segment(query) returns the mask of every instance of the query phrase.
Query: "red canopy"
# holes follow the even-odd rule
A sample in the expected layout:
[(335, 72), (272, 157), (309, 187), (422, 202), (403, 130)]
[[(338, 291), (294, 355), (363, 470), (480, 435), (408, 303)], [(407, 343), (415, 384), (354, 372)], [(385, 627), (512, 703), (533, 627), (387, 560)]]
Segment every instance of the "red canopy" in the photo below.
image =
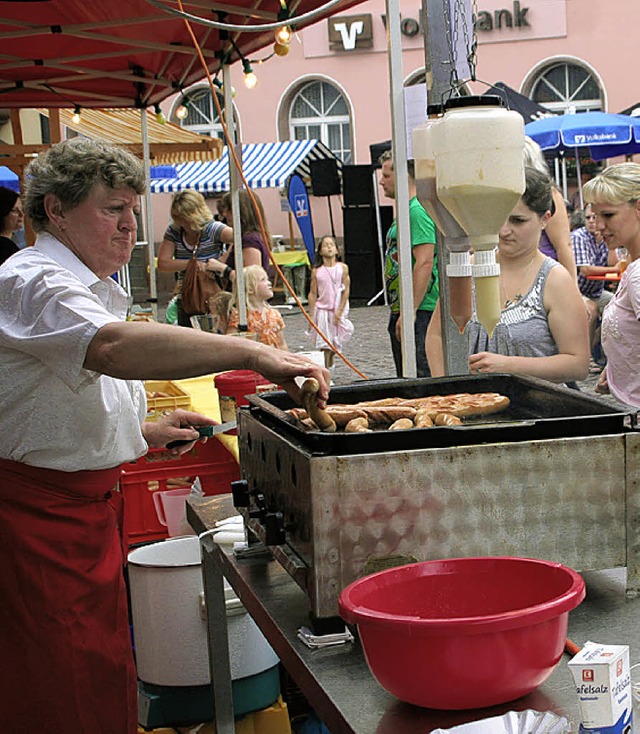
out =
[[(203, 77), (204, 72), (183, 19), (166, 11), (180, 7), (177, 0), (111, 0), (17, 0), (0, 3), (0, 108), (57, 107), (125, 107), (153, 105)], [(210, 71), (216, 73), (223, 59), (229, 63), (238, 59), (240, 54), (245, 57), (273, 44), (274, 31), (223, 31), (192, 21), (191, 27), (203, 52)], [(227, 0), (217, 3), (207, 0), (183, 0), (184, 11), (209, 20), (221, 20), (232, 25), (257, 25), (277, 22), (283, 6), (279, 0)], [(356, 4), (362, 0), (342, 0), (329, 6), (322, 0), (289, 0), (288, 5), (294, 28), (300, 28)], [(318, 15), (296, 23), (295, 18), (317, 9)]]

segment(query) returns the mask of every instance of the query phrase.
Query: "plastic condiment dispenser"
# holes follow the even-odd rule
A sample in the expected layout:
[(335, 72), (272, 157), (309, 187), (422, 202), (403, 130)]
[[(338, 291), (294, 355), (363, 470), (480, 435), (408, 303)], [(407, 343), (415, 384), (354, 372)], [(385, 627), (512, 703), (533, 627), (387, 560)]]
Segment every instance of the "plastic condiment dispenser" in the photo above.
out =
[(451, 99), (446, 103), (444, 116), (432, 129), (434, 155), (436, 163), (436, 189), (438, 198), (469, 237), (469, 243), (475, 254), (473, 272), (476, 285), (476, 301), (478, 318), (490, 335), (500, 319), (499, 268), (495, 260), (495, 251), (498, 241), (498, 233), (525, 189), (523, 154), (524, 144), (524, 124), (521, 115), (502, 107), (502, 99), (494, 96), (471, 96)]
[(419, 201), (434, 221), (444, 238), (444, 243), (450, 255), (446, 270), (449, 281), (449, 309), (451, 318), (462, 333), (471, 315), (471, 277), (472, 271), (469, 252), (469, 240), (466, 233), (438, 198), (436, 183), (436, 164), (433, 149), (433, 126), (439, 124), (443, 110), (442, 105), (428, 105), (427, 110), (428, 120), (414, 129), (412, 135), (412, 143), (415, 166), (416, 193)]

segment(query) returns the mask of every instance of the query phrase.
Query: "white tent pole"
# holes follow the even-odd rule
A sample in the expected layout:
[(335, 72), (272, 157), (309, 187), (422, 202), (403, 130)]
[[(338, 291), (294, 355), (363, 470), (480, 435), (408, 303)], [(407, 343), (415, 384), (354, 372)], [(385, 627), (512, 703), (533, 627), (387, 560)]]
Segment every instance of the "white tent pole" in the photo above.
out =
[(372, 171), (374, 203), (376, 224), (376, 230), (380, 259), (380, 263), (382, 275), (382, 290), (368, 301), (367, 305), (370, 305), (376, 301), (380, 295), (384, 295), (384, 305), (388, 306), (388, 297), (385, 279), (385, 259), (384, 244), (380, 211), (377, 172), (375, 166)]
[(579, 196), (580, 208), (583, 209), (584, 207), (582, 189), (580, 160), (578, 147), (575, 150), (576, 165), (576, 169), (577, 183)]
[(224, 111), (226, 124), (232, 138), (228, 143), (229, 173), (230, 188), (232, 205), (232, 224), (234, 235), (234, 261), (236, 277), (235, 282), (239, 323), (239, 331), (243, 331), (247, 324), (245, 287), (243, 271), (242, 234), (241, 229), (238, 191), (240, 186), (240, 177), (231, 148), (235, 149), (237, 155), (241, 163), (242, 148), (236, 128), (233, 112), (232, 89), (229, 64), (223, 64), (223, 71)]
[(147, 112), (145, 108), (140, 108), (140, 114), (142, 135), (143, 151), (143, 160), (146, 182), (145, 205), (145, 234), (148, 247), (149, 267), (149, 275), (150, 301), (154, 317), (157, 318), (157, 308), (158, 302), (157, 295), (156, 272), (153, 219), (150, 184), (151, 184), (148, 121)]
[(398, 248), (400, 292), (401, 337), (403, 376), (415, 378), (417, 374), (415, 351), (412, 265), (407, 159), (406, 132), (402, 64), (402, 51), (400, 25), (401, 18), (399, 0), (386, 0), (387, 36), (391, 100), (393, 162), (395, 179), (395, 198)]

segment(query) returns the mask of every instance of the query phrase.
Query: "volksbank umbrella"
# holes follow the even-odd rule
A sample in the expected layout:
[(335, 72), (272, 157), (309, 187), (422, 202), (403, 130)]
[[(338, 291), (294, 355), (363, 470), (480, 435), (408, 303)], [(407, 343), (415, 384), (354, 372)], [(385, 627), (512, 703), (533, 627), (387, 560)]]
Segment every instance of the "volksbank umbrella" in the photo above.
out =
[(640, 118), (626, 115), (596, 111), (581, 113), (572, 113), (545, 118), (528, 123), (525, 127), (526, 134), (536, 141), (544, 151), (568, 152), (578, 148), (588, 147), (592, 160), (601, 160), (608, 157), (627, 155), (640, 152)]

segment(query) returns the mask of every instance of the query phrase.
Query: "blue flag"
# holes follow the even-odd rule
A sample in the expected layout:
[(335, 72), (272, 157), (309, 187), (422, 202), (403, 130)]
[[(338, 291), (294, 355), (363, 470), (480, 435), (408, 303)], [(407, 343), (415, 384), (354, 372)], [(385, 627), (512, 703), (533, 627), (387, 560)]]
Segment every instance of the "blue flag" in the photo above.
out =
[(309, 200), (305, 184), (302, 179), (297, 173), (290, 177), (287, 188), (287, 197), (293, 214), (300, 230), (311, 263), (314, 263), (315, 253), (315, 241), (311, 214)]

